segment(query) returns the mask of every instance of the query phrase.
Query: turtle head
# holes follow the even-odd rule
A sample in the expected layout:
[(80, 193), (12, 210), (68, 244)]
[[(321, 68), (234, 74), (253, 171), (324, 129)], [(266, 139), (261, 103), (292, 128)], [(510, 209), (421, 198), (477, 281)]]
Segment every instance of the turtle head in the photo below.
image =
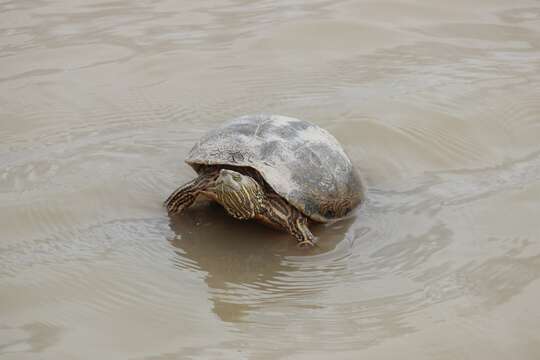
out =
[(228, 211), (231, 216), (238, 219), (250, 219), (262, 211), (264, 195), (264, 191), (260, 184), (251, 177), (232, 170), (222, 169), (215, 183), (213, 190), (222, 206)]

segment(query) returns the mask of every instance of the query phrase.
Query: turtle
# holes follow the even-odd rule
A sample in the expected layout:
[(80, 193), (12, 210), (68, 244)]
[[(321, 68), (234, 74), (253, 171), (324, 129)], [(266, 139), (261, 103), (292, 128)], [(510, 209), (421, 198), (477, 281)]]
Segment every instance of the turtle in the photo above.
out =
[(180, 213), (194, 203), (197, 197), (202, 195), (222, 205), (231, 216), (240, 220), (255, 219), (269, 226), (286, 231), (295, 238), (300, 247), (313, 246), (317, 240), (308, 227), (311, 222), (325, 223), (343, 218), (364, 200), (363, 184), (357, 172), (340, 144), (330, 133), (311, 122), (281, 115), (258, 114), (237, 117), (206, 133), (191, 149), (185, 161), (199, 176), (177, 189), (163, 202), (169, 214)]

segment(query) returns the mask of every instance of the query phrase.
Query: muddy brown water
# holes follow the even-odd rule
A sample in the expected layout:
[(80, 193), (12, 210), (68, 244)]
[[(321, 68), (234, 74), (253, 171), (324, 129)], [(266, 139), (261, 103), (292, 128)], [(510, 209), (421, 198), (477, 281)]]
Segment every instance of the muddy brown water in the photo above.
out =
[[(540, 353), (540, 7), (539, 1), (267, 1), (19, 1), (0, 1), (0, 354), (3, 359), (324, 359), (539, 359)], [(196, 140), (205, 132), (230, 117), (257, 112), (276, 113), (310, 120), (331, 131), (342, 143), (366, 181), (368, 202), (346, 221), (313, 229), (321, 241), (315, 251), (299, 251), (288, 236), (255, 224), (232, 220), (220, 207), (201, 203), (183, 216), (168, 217), (161, 203), (175, 187), (192, 178), (193, 172), (182, 160)]]

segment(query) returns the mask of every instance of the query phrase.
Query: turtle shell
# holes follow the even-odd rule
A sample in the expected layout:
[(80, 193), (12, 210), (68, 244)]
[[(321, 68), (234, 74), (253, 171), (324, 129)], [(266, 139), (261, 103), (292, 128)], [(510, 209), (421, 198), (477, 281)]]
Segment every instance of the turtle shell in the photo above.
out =
[(247, 115), (226, 122), (219, 127), (205, 134), (192, 148), (186, 160), (198, 173), (202, 165), (223, 165), (252, 168), (258, 171), (273, 190), (314, 221), (323, 222), (342, 217), (362, 201), (363, 195), (362, 185), (359, 177), (342, 147), (332, 135), (318, 126), (307, 121), (276, 115)]

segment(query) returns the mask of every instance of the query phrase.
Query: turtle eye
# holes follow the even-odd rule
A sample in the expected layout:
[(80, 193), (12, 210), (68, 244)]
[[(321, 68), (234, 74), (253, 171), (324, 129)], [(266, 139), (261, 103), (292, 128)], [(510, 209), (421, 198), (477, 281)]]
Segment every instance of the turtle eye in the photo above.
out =
[(242, 177), (238, 174), (233, 174), (233, 180), (238, 181), (236, 182), (240, 182), (241, 178)]

